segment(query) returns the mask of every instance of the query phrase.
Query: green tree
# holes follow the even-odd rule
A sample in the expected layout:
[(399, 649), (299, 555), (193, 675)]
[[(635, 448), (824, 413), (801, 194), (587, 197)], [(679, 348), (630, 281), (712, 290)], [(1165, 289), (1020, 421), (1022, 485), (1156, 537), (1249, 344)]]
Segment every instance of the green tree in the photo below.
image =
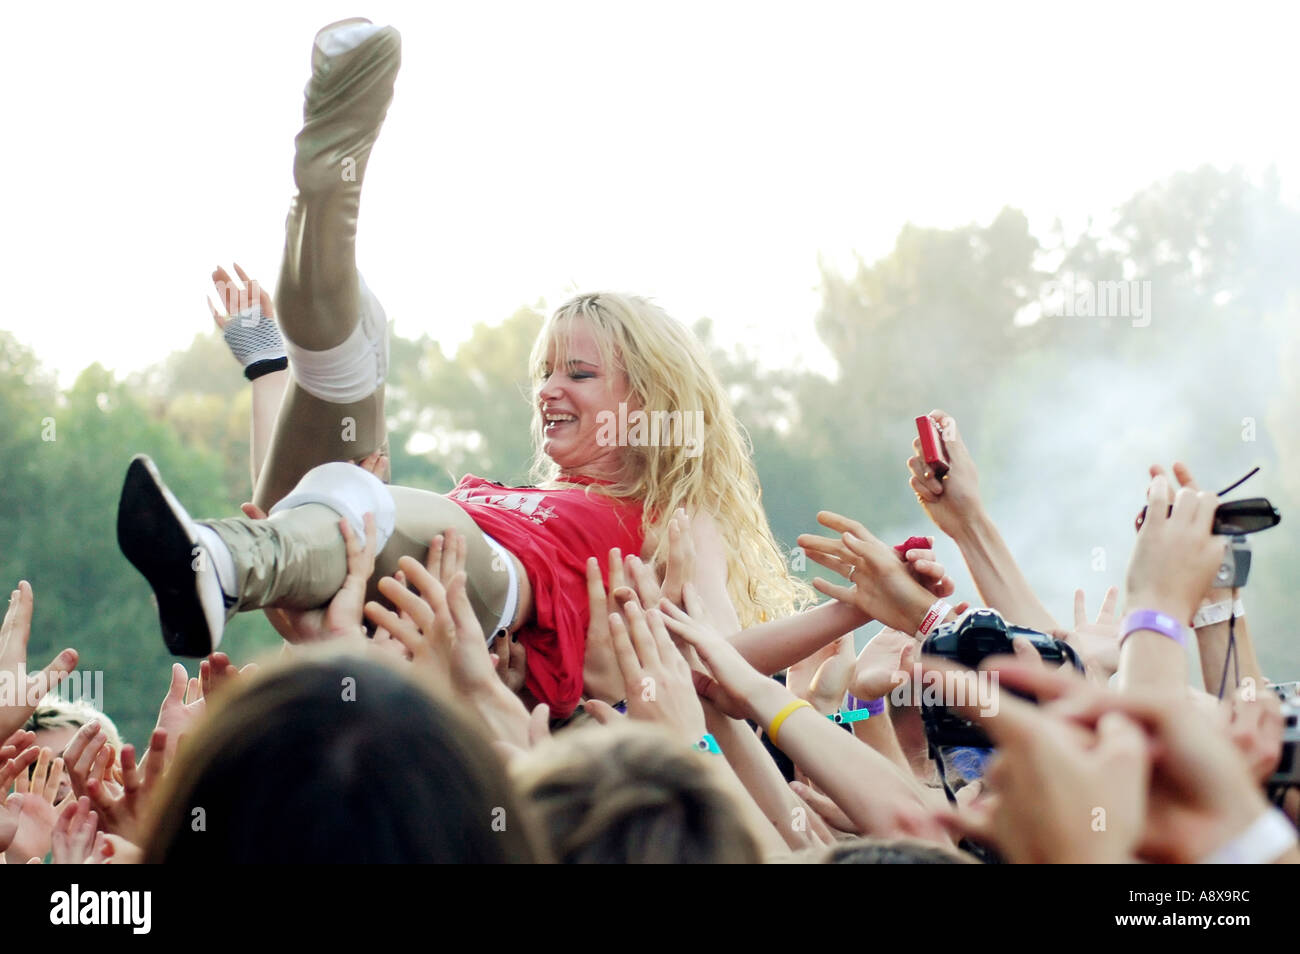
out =
[[(401, 441), (404, 460), (394, 456), (394, 479), (409, 483), (404, 467), (416, 463), (411, 456), (422, 457), (426, 463), (413, 472), (422, 476), (436, 475), (432, 489), (446, 491), (468, 471), (504, 483), (526, 483), (532, 452), (530, 427), (534, 411), (529, 353), (544, 320), (538, 309), (523, 308), (497, 326), (479, 324), (450, 360), (438, 343), (425, 336), (414, 342), (395, 339), (387, 399), (395, 456)], [(433, 446), (428, 450), (412, 456), (404, 445)]]

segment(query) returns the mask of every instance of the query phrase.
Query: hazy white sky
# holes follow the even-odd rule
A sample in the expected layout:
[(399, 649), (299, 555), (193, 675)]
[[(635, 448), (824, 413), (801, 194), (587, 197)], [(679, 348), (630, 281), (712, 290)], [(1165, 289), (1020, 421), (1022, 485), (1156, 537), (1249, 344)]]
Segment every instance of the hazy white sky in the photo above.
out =
[(283, 3), (230, 1), (219, 4), (73, 4), (11, 8), (0, 75), (5, 93), (3, 276), (9, 305), (3, 323), (67, 380), (93, 360), (123, 372), (154, 362), (210, 326), (203, 300), (213, 267), (234, 259), (273, 285), (291, 187), (291, 160), (314, 30), (335, 19), (361, 14), (402, 30), (405, 56), (395, 101), (368, 173), (361, 220), (360, 265), (400, 333), (456, 342), (478, 321), (498, 322), (521, 304), (558, 301), (572, 290), (608, 287), (652, 295), (684, 321), (710, 315), (724, 337), (777, 361), (824, 361), (814, 334), (819, 254), (836, 264), (886, 253), (905, 221), (941, 226), (988, 220), (1006, 203), (1024, 208), (1039, 231), (1059, 214), (1072, 224), (1100, 215), (1149, 182), (1204, 162), (1278, 168), (1292, 197), (1300, 170), (1296, 122), (1295, 16), (1287, 6), (960, 4), (876, 6), (863, 3)]

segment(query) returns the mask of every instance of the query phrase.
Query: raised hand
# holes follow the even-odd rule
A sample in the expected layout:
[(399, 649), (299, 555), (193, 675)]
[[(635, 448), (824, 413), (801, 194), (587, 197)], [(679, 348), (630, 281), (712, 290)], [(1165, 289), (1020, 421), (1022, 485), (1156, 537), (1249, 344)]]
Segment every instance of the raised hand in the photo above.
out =
[[(1189, 467), (1184, 462), (1175, 462), (1172, 468), (1174, 480), (1170, 480), (1163, 467), (1157, 464), (1151, 465), (1148, 470), (1150, 478), (1165, 477), (1167, 498), (1170, 507), (1174, 502), (1177, 489), (1186, 488), (1196, 491), (1200, 490), (1199, 485), (1192, 474)], [(1177, 481), (1177, 487), (1173, 484)]]
[(492, 644), (490, 657), (503, 684), (513, 693), (520, 693), (525, 688), (527, 668), (527, 656), (525, 644), (505, 632), (496, 637)]
[[(426, 568), (410, 557), (402, 557), (398, 565), (418, 591), (418, 596), (389, 576), (380, 580), (379, 591), (401, 611), (400, 615), (375, 602), (366, 603), (365, 614), (377, 625), (383, 627), (406, 647), (417, 670), (436, 684), (454, 692), (475, 709), (495, 738), (519, 748), (527, 748), (530, 736), (529, 714), (517, 696), (502, 684), (488, 651), (483, 632), (467, 596), (465, 571), (457, 570), (446, 587)], [(463, 550), (457, 558), (463, 566)]]
[(445, 533), (436, 535), (431, 541), (426, 558), (425, 566), (429, 573), (435, 577), (444, 589), (450, 587), (452, 580), (456, 574), (464, 570), (467, 557), (467, 544), (463, 535), (453, 529), (448, 529)]
[(134, 746), (124, 745), (121, 754), (123, 784), (118, 785), (96, 776), (89, 779), (86, 788), (90, 801), (99, 812), (103, 829), (106, 833), (117, 834), (131, 841), (139, 841), (144, 806), (164, 773), (165, 761), (162, 755), (167, 746), (166, 731), (155, 728), (150, 740), (149, 753), (142, 770), (136, 763)]
[(52, 864), (89, 864), (96, 837), (98, 822), (97, 813), (91, 809), (91, 800), (85, 796), (79, 799), (69, 799), (59, 813), (52, 835)]
[(373, 514), (367, 512), (364, 516), (364, 539), (359, 541), (346, 519), (341, 519), (339, 525), (347, 550), (347, 573), (344, 582), (325, 610), (323, 625), (324, 639), (357, 635), (362, 632), (366, 585), (374, 570), (377, 547), (377, 532)]
[(694, 649), (703, 666), (708, 670), (706, 679), (697, 675), (694, 680), (698, 694), (711, 702), (724, 714), (734, 718), (753, 718), (751, 702), (755, 695), (773, 683), (752, 667), (732, 644), (722, 637), (708, 620), (707, 614), (693, 584), (687, 582), (683, 592), (686, 609), (682, 610), (666, 599), (659, 601), (666, 629)]
[(366, 603), (366, 615), (377, 625), (382, 626), (410, 652), (415, 665), (441, 683), (449, 681), (456, 691), (470, 695), (490, 689), (499, 682), (482, 630), (468, 603), (464, 570), (455, 571), (447, 588), (425, 567), (412, 558), (404, 556), (398, 563), (406, 577), (417, 589), (415, 594), (391, 577), (380, 579), (379, 591), (403, 613), (399, 615), (375, 602)]
[[(668, 554), (662, 584), (662, 597), (668, 599), (680, 607), (683, 605), (683, 588), (685, 583), (694, 579), (696, 570), (696, 555), (689, 516), (684, 509), (679, 509), (669, 522), (667, 530), (669, 541)], [(650, 606), (657, 604), (648, 602), (642, 596), (643, 605)]]
[(802, 534), (797, 541), (811, 560), (851, 578), (851, 586), (840, 586), (820, 578), (813, 580), (814, 587), (824, 594), (853, 605), (865, 614), (893, 628), (909, 632), (915, 632), (933, 600), (932, 595), (913, 579), (895, 550), (875, 538), (861, 523), (828, 511), (818, 513), (819, 522), (840, 534), (839, 538), (827, 538), (811, 534)]
[(30, 780), (25, 770), (16, 777), (15, 790), (22, 798), (17, 828), (6, 854), (9, 863), (21, 863), (33, 858), (43, 858), (50, 850), (51, 838), (58, 815), (63, 806), (55, 804), (63, 776), (63, 759), (55, 756), (50, 748), (40, 748)]
[(18, 830), (24, 795), (19, 793), (9, 794), (10, 788), (20, 776), (27, 785), (28, 768), (39, 758), (40, 750), (37, 746), (28, 746), (0, 763), (0, 835), (0, 853), (6, 852)]
[(808, 700), (825, 716), (837, 711), (842, 702), (854, 669), (853, 636), (849, 634), (834, 640), (811, 655), (793, 665), (787, 670), (786, 685), (795, 696)]
[(0, 628), (0, 672), (11, 689), (3, 695), (19, 694), (19, 699), (0, 699), (0, 737), (7, 738), (21, 729), (43, 696), (58, 686), (76, 666), (78, 655), (75, 649), (64, 649), (42, 670), (30, 674), (27, 669), (27, 653), (34, 607), (33, 593), (29, 582), (20, 581), (18, 588), (11, 593), (9, 605)]
[(13, 785), (21, 778), (23, 786), (27, 784), (27, 768), (36, 762), (42, 751), (39, 747), (32, 745), (24, 749), (11, 758), (0, 764), (0, 793), (8, 792)]
[[(445, 533), (436, 535), (432, 540), (427, 554), (425, 568), (443, 589), (445, 600), (450, 611), (450, 592), (457, 576), (463, 574), (467, 559), (467, 542), (464, 536), (454, 529), (448, 529)], [(488, 657), (499, 679), (513, 694), (523, 690), (526, 680), (526, 647), (506, 633), (502, 633), (493, 638)], [(405, 574), (399, 570), (395, 577), (403, 587), (406, 583)], [(403, 609), (398, 616), (409, 619), (409, 613)]]
[(956, 537), (979, 515), (982, 508), (978, 485), (978, 476), (974, 461), (959, 433), (956, 420), (942, 410), (935, 409), (929, 416), (934, 421), (939, 434), (940, 442), (949, 460), (949, 471), (941, 480), (928, 467), (922, 457), (919, 438), (912, 441), (914, 454), (906, 462), (911, 473), (909, 484), (927, 514), (947, 536)]
[(791, 693), (800, 698), (808, 699), (810, 685), (814, 675), (823, 662), (830, 658), (839, 650), (841, 637), (821, 647), (814, 652), (788, 667), (785, 682)]
[(866, 700), (883, 698), (895, 688), (909, 680), (913, 659), (919, 651), (920, 644), (913, 636), (885, 627), (868, 642), (858, 656), (848, 691), (858, 699)]
[(844, 702), (847, 690), (854, 673), (856, 660), (853, 635), (847, 634), (835, 641), (836, 652), (823, 661), (815, 672), (809, 685), (809, 694), (807, 698), (819, 712), (829, 716), (837, 711)]
[(236, 667), (225, 653), (216, 652), (200, 662), (199, 680), (201, 693), (204, 699), (210, 699), (214, 694), (233, 682), (241, 675), (250, 675), (258, 670), (257, 663), (249, 663), (242, 667)]
[(1257, 699), (1232, 699), (1230, 705), (1229, 731), (1232, 742), (1246, 760), (1253, 778), (1260, 784), (1264, 784), (1277, 768), (1283, 749), (1283, 737), (1284, 725), (1280, 701), (1272, 691), (1266, 691)]
[(218, 305), (209, 298), (207, 303), (213, 319), (219, 330), (223, 330), (228, 322), (235, 319), (250, 320), (249, 315), (254, 305), (258, 307), (263, 319), (274, 320), (273, 296), (255, 280), (251, 279), (236, 262), (233, 266), (241, 282), (234, 281), (222, 266), (212, 272), (213, 283), (216, 290)]
[[(25, 796), (15, 793), (5, 795), (7, 787), (0, 789), (0, 856), (7, 852), (17, 832), (21, 816), (23, 800)], [(5, 860), (0, 857), (0, 863)]]
[(936, 560), (933, 548), (934, 538), (927, 536), (928, 548), (908, 548), (899, 555), (906, 565), (913, 578), (936, 597), (946, 597), (955, 593), (955, 583), (947, 576), (945, 566)]
[(1225, 541), (1210, 532), (1218, 501), (1214, 494), (1185, 486), (1175, 494), (1171, 513), (1165, 504), (1169, 493), (1169, 486), (1164, 474), (1157, 474), (1149, 485), (1147, 511), (1127, 573), (1126, 609), (1154, 609), (1168, 614), (1184, 624), (1189, 624), (1200, 601), (1212, 582), (1223, 556)]
[[(607, 702), (617, 702), (626, 698), (627, 693), (615, 654), (608, 619), (610, 613), (605, 583), (601, 575), (599, 563), (594, 556), (587, 560), (586, 572), (589, 618), (583, 670), (584, 692), (588, 697)], [(614, 588), (624, 583), (624, 565), (620, 551), (616, 547), (608, 553), (610, 585)]]
[[(267, 619), (287, 643), (298, 644), (361, 636), (366, 584), (373, 571), (377, 548), (377, 534), (373, 514), (364, 515), (364, 539), (359, 540), (346, 519), (340, 518), (339, 526), (347, 551), (347, 573), (341, 587), (326, 607), (307, 610), (288, 610), (274, 607), (263, 609)], [(246, 516), (255, 520), (267, 519), (267, 514), (252, 503), (243, 503), (240, 508)]]
[(1095, 620), (1090, 622), (1087, 616), (1085, 595), (1083, 589), (1076, 589), (1074, 597), (1074, 628), (1072, 632), (1054, 631), (1054, 636), (1067, 642), (1076, 650), (1089, 677), (1104, 684), (1118, 668), (1119, 652), (1120, 621), (1116, 611), (1118, 588), (1113, 586), (1107, 589)]
[[(1244, 831), (1269, 808), (1252, 775), (1250, 765), (1231, 740), (1226, 722), (1213, 710), (1198, 705), (1181, 686), (1177, 692), (1133, 695), (1100, 689), (1065, 671), (1012, 663), (999, 667), (1000, 685), (1032, 694), (1041, 701), (1037, 712), (1068, 721), (1072, 726), (1096, 733), (1101, 717), (1115, 712), (1142, 726), (1150, 759), (1150, 786), (1137, 854), (1141, 860), (1159, 863), (1193, 863), (1202, 861)], [(1010, 701), (1005, 693), (1000, 697), (1003, 708)], [(1047, 804), (1041, 792), (1036, 802)], [(1076, 740), (1072, 748), (1083, 749)], [(1108, 826), (1114, 816), (1108, 812)]]
[(69, 781), (73, 794), (79, 797), (86, 794), (86, 786), (91, 777), (96, 776), (101, 778), (108, 773), (113, 757), (112, 747), (108, 743), (108, 737), (98, 720), (91, 720), (80, 727), (64, 749), (63, 756)]
[[(627, 586), (611, 588), (611, 594), (621, 590), (625, 595), (629, 589), (643, 607), (656, 607), (661, 598), (666, 598), (659, 580), (657, 578), (651, 565), (647, 564), (634, 554), (630, 554), (624, 558), (624, 577), (627, 581)], [(616, 596), (616, 602), (620, 601)]]
[(184, 665), (174, 663), (172, 669), (172, 681), (161, 705), (155, 731), (161, 730), (165, 733), (167, 742), (164, 752), (165, 763), (170, 764), (181, 738), (205, 711), (205, 702), (200, 681), (196, 678), (188, 678)]
[[(13, 733), (0, 744), (0, 766), (6, 761), (16, 757), (36, 742), (36, 732), (21, 729)], [(8, 783), (0, 784), (0, 790), (7, 788)]]
[(698, 741), (706, 732), (704, 714), (694, 688), (690, 666), (669, 637), (662, 614), (656, 609), (644, 610), (634, 597), (624, 602), (622, 614), (609, 614), (609, 623), (617, 660), (629, 693), (627, 698), (628, 714), (631, 718), (657, 722), (680, 735), (688, 744)]

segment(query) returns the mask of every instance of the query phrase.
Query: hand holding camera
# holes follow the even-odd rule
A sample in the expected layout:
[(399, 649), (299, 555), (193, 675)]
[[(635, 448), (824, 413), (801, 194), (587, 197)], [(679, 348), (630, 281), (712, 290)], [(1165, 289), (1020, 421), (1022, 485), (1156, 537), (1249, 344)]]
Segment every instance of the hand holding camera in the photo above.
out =
[[(1232, 537), (1213, 581), (1213, 589), (1234, 590), (1244, 586), (1248, 578), (1252, 553), (1244, 536), (1278, 525), (1281, 515), (1266, 498), (1259, 497), (1226, 502), (1218, 505), (1214, 512), (1212, 533)], [(1199, 490), (1186, 465), (1176, 461), (1174, 465), (1174, 473), (1181, 487)], [(1260, 469), (1256, 467), (1243, 477), (1216, 495), (1222, 497), (1242, 484)], [(1148, 512), (1145, 506), (1136, 518), (1135, 528), (1140, 531)], [(1163, 469), (1156, 464), (1149, 469), (1152, 478), (1164, 475)], [(1168, 496), (1171, 514), (1174, 497), (1172, 485), (1168, 486)]]
[(929, 517), (947, 536), (956, 537), (972, 523), (982, 508), (978, 486), (978, 477), (974, 461), (961, 438), (955, 420), (944, 411), (936, 409), (927, 416), (917, 418), (918, 436), (912, 443), (914, 454), (907, 462), (911, 475), (908, 483)]
[(1169, 497), (1169, 484), (1162, 472), (1152, 479), (1148, 489), (1148, 508), (1128, 570), (1126, 586), (1126, 606), (1128, 610), (1153, 609), (1165, 613), (1188, 625), (1200, 601), (1215, 578), (1224, 554), (1224, 540), (1211, 532), (1218, 500), (1214, 494), (1185, 485), (1176, 494), (1169, 510), (1162, 506)]

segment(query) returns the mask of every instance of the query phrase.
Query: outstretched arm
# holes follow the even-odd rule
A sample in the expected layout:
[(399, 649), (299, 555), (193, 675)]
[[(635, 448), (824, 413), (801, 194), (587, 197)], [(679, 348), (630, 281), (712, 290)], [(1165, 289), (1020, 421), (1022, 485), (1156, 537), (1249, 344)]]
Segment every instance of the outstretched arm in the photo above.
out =
[(933, 474), (921, 457), (919, 440), (913, 440), (914, 455), (907, 462), (911, 472), (910, 485), (927, 514), (941, 530), (957, 543), (977, 588), (986, 605), (998, 610), (1010, 621), (1046, 632), (1060, 628), (1033, 591), (980, 498), (975, 464), (958, 431), (955, 419), (942, 410), (933, 410), (929, 416), (934, 420), (951, 468), (942, 480)]
[[(1126, 575), (1126, 612), (1155, 611), (1168, 617), (1183, 630), (1188, 626), (1199, 602), (1213, 580), (1223, 554), (1225, 540), (1212, 534), (1211, 526), (1217, 501), (1214, 495), (1185, 486), (1179, 490), (1168, 513), (1165, 503), (1168, 498), (1168, 484), (1163, 472), (1154, 476), (1148, 489), (1148, 507)], [(1186, 659), (1182, 646), (1162, 630), (1136, 629), (1121, 642), (1118, 673), (1121, 692), (1146, 693), (1156, 689), (1180, 689), (1187, 684)]]
[[(872, 621), (873, 617), (854, 603), (837, 599), (808, 609), (799, 614), (741, 629), (728, 599), (725, 605), (733, 611), (718, 624), (720, 631), (733, 633), (729, 638), (750, 665), (767, 675), (781, 671), (816, 652), (834, 640)], [(943, 565), (934, 560), (933, 550), (914, 548), (894, 553), (899, 568), (905, 569), (917, 583), (917, 590), (926, 589), (934, 596), (949, 596), (954, 590)], [(716, 613), (713, 604), (726, 598), (725, 555), (720, 539), (710, 538), (715, 532), (710, 521), (703, 541), (714, 555), (711, 562), (702, 553), (695, 558), (696, 571), (692, 579), (698, 591), (706, 584), (722, 590), (709, 605), (710, 614)], [(843, 562), (835, 567), (845, 573), (852, 571), (851, 563)], [(698, 519), (690, 524), (693, 537)], [(680, 599), (672, 599), (680, 606)]]
[(734, 700), (744, 708), (744, 716), (767, 728), (769, 735), (853, 821), (859, 830), (882, 835), (908, 833), (944, 839), (926, 820), (920, 789), (883, 756), (861, 744), (780, 685), (752, 669), (728, 642), (696, 617), (692, 588), (686, 587), (688, 613), (665, 601), (661, 603), (667, 626), (677, 636), (695, 648), (713, 683), (703, 687), (703, 695), (711, 700), (718, 698)]
[[(1228, 620), (1199, 627), (1195, 630), (1205, 690), (1217, 696), (1222, 685), (1225, 698), (1247, 679), (1253, 679), (1256, 686), (1263, 685), (1263, 675), (1253, 644), (1245, 616), (1240, 616), (1232, 623), (1231, 658), (1229, 654), (1230, 627)], [(1209, 604), (1227, 604), (1226, 608), (1230, 613), (1234, 602), (1232, 589), (1215, 587), (1207, 592), (1201, 602), (1202, 607)], [(1186, 463), (1174, 462), (1173, 475), (1179, 487), (1199, 491), (1199, 487)], [(1149, 472), (1152, 478), (1164, 475), (1164, 469), (1158, 465), (1152, 465)], [(1169, 482), (1167, 491), (1172, 506), (1174, 498), (1173, 484)]]
[[(727, 593), (726, 549), (712, 517), (706, 514), (691, 518), (680, 509), (668, 525), (670, 547), (663, 573), (662, 596), (682, 607), (682, 585), (689, 580), (700, 594), (712, 594), (704, 600), (711, 618), (722, 632), (734, 634), (729, 638), (750, 664), (765, 674), (776, 673), (819, 650), (835, 639), (870, 621), (868, 617), (852, 606), (833, 601), (790, 617), (772, 621), (741, 630), (738, 617)], [(642, 592), (642, 600), (650, 596)]]
[(240, 281), (236, 282), (220, 267), (213, 272), (212, 279), (223, 310), (209, 300), (208, 305), (214, 321), (235, 357), (245, 367), (245, 375), (252, 381), (252, 403), (250, 445), (250, 461), (252, 484), (255, 488), (267, 454), (277, 414), (289, 381), (284, 344), (275, 321), (272, 297), (236, 263), (234, 267)]
[(769, 675), (779, 672), (814, 653), (836, 639), (870, 622), (871, 618), (856, 607), (836, 600), (832, 600), (793, 616), (765, 623), (737, 632), (729, 639), (749, 664), (762, 673)]
[(268, 373), (252, 381), (252, 402), (250, 436), (250, 461), (252, 486), (256, 487), (267, 454), (277, 415), (289, 382), (289, 373), (287, 369)]
[(740, 620), (728, 594), (726, 545), (714, 518), (706, 512), (698, 512), (690, 517), (689, 528), (695, 554), (695, 567), (691, 581), (695, 587), (710, 616), (723, 632), (736, 632), (740, 630)]

